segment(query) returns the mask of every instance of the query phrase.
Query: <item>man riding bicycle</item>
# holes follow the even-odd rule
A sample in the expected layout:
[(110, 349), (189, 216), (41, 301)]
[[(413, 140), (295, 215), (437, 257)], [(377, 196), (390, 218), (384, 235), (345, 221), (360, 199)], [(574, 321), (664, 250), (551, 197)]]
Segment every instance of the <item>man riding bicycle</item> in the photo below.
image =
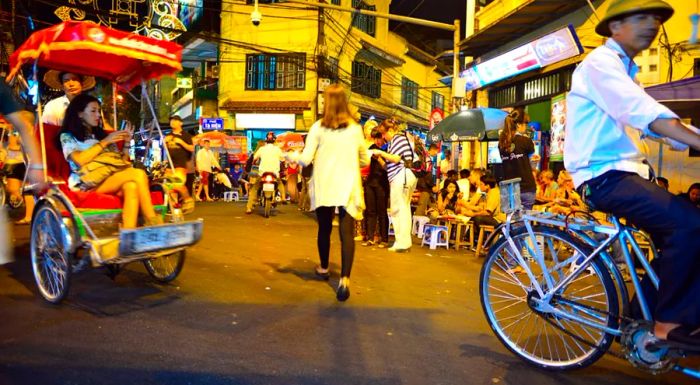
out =
[[(280, 177), (280, 162), (284, 159), (282, 150), (275, 145), (276, 137), (273, 132), (268, 132), (266, 136), (266, 144), (258, 149), (253, 155), (254, 161), (260, 160), (259, 173), (260, 177), (265, 173), (273, 173), (277, 179), (278, 189), (282, 198), (282, 202), (286, 204), (286, 191)], [(256, 183), (251, 184), (248, 201), (246, 209), (246, 214), (251, 214), (253, 206), (255, 205), (260, 187), (262, 183), (262, 178), (258, 178)]]
[(605, 44), (592, 51), (573, 73), (571, 90), (567, 98), (567, 123), (564, 158), (565, 164), (582, 196), (597, 209), (622, 217), (651, 234), (661, 251), (656, 266), (660, 279), (657, 303), (654, 314), (654, 333), (657, 338), (683, 344), (700, 345), (700, 334), (697, 329), (700, 323), (700, 212), (686, 200), (671, 194), (650, 181), (652, 172), (646, 161), (642, 139), (646, 137), (662, 140), (679, 151), (691, 147), (700, 151), (700, 136), (696, 128), (684, 125), (676, 114), (650, 97), (635, 80), (638, 69), (632, 58), (649, 47), (656, 37), (662, 24), (674, 14), (673, 8), (663, 0), (613, 0), (595, 32), (609, 38)]

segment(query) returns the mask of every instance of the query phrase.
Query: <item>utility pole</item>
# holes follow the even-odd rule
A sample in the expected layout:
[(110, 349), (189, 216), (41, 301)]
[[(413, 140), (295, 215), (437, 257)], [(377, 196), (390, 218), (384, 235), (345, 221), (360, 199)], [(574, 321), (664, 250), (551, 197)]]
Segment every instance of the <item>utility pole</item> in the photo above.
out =
[(453, 53), (453, 72), (452, 89), (453, 105), (456, 112), (458, 108), (456, 88), (460, 72), (460, 57), (459, 53), (460, 31), (460, 19), (455, 19), (453, 24), (448, 24), (422, 19), (386, 13), (340, 6), (336, 5), (317, 2), (308, 2), (296, 0), (289, 0), (284, 3), (293, 4), (329, 9), (381, 18), (412, 24), (454, 32)]

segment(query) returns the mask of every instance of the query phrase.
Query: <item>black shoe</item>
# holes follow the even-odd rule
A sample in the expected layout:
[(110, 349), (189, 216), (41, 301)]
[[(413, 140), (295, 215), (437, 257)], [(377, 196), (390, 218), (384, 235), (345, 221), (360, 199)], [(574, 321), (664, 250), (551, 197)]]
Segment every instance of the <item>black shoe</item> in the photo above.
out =
[(328, 281), (330, 277), (330, 273), (327, 269), (325, 272), (319, 270), (321, 269), (320, 266), (316, 266), (316, 267), (314, 270), (316, 276), (324, 280)]
[(341, 278), (336, 294), (336, 296), (337, 300), (342, 302), (346, 301), (349, 297), (350, 296), (349, 283), (349, 279), (344, 277), (345, 278)]

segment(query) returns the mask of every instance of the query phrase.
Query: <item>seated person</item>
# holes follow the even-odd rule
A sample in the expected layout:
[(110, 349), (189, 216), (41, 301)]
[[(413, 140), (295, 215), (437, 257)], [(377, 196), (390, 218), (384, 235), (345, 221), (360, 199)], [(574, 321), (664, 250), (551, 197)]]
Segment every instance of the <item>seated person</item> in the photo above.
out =
[(26, 167), (23, 154), (19, 135), (13, 132), (8, 135), (8, 143), (3, 162), (3, 171), (6, 177), (6, 191), (9, 198), (13, 203), (18, 202), (22, 200), (22, 194), (21, 187), (24, 177), (26, 171)]
[(559, 187), (556, 192), (556, 198), (551, 202), (545, 205), (544, 206), (546, 211), (566, 215), (574, 211), (586, 211), (586, 207), (580, 196), (575, 190), (573, 180), (569, 173), (566, 171), (561, 171), (558, 178)]
[(428, 210), (428, 214), (433, 221), (442, 216), (454, 216), (459, 212), (460, 212), (464, 204), (461, 199), (461, 195), (459, 187), (455, 181), (447, 179), (445, 183), (445, 188), (442, 189), (438, 195), (435, 207)]
[(690, 201), (694, 206), (699, 207), (700, 207), (700, 183), (693, 183), (689, 188), (686, 193), (679, 194), (679, 196), (683, 197)]
[(498, 226), (505, 218), (500, 209), (500, 192), (495, 177), (489, 174), (484, 174), (481, 178), (479, 188), (481, 192), (478, 197), (478, 204), (471, 204), (476, 200), (474, 199), (464, 206), (460, 213), (466, 216), (472, 217), (474, 229), (474, 234), (478, 234), (481, 226), (485, 225)]
[[(132, 133), (128, 130), (106, 133), (101, 126), (101, 113), (99, 100), (87, 94), (82, 94), (75, 97), (68, 106), (58, 140), (71, 169), (68, 185), (71, 190), (92, 191), (104, 194), (119, 194), (123, 199), (122, 228), (128, 229), (137, 227), (138, 214), (140, 210), (147, 225), (162, 223), (162, 218), (156, 214), (151, 199), (148, 179), (144, 171), (133, 168), (117, 148), (116, 143), (122, 141), (130, 141)], [(123, 149), (128, 155), (128, 145)], [(100, 172), (106, 168), (108, 172)]]
[(540, 173), (540, 177), (538, 186), (536, 194), (536, 204), (546, 204), (552, 202), (556, 199), (556, 192), (559, 186), (554, 180), (554, 173), (550, 170), (545, 170)]
[(433, 176), (427, 172), (424, 176), (417, 178), (416, 191), (415, 189), (414, 195), (418, 194), (417, 205), (414, 215), (419, 216), (426, 216), (429, 210), (429, 207), (434, 206), (435, 198), (434, 199), (435, 193), (440, 191), (433, 181)]

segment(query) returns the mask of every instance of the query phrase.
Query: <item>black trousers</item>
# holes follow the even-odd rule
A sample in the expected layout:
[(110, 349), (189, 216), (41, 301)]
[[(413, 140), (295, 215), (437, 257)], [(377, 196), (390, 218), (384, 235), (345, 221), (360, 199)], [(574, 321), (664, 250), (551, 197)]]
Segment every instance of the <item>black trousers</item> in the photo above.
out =
[[(349, 277), (351, 272), (354, 256), (355, 247), (354, 234), (355, 219), (347, 213), (343, 207), (338, 207), (339, 213), (339, 230), (341, 245), (341, 277)], [(322, 268), (327, 269), (329, 265), (330, 239), (332, 228), (332, 222), (335, 210), (335, 207), (322, 206), (315, 209), (318, 223), (318, 231), (317, 244), (320, 260), (320, 264)]]
[(587, 182), (590, 192), (588, 198), (598, 210), (611, 213), (648, 232), (656, 245), (660, 250), (659, 258), (655, 264), (660, 280), (657, 303), (654, 312), (654, 317), (656, 321), (678, 323), (690, 326), (700, 326), (700, 210), (687, 200), (669, 193), (655, 184), (642, 178), (636, 174), (618, 171), (611, 171)]
[(474, 217), (471, 219), (473, 223), (475, 236), (478, 236), (481, 226), (492, 226), (496, 227), (501, 223), (491, 216), (480, 215)]
[(379, 227), (379, 234), (382, 242), (388, 243), (388, 215), (387, 211), (388, 203), (388, 191), (379, 184), (370, 183), (365, 185), (365, 193), (367, 233), (367, 240), (373, 240), (376, 232), (377, 223)]

